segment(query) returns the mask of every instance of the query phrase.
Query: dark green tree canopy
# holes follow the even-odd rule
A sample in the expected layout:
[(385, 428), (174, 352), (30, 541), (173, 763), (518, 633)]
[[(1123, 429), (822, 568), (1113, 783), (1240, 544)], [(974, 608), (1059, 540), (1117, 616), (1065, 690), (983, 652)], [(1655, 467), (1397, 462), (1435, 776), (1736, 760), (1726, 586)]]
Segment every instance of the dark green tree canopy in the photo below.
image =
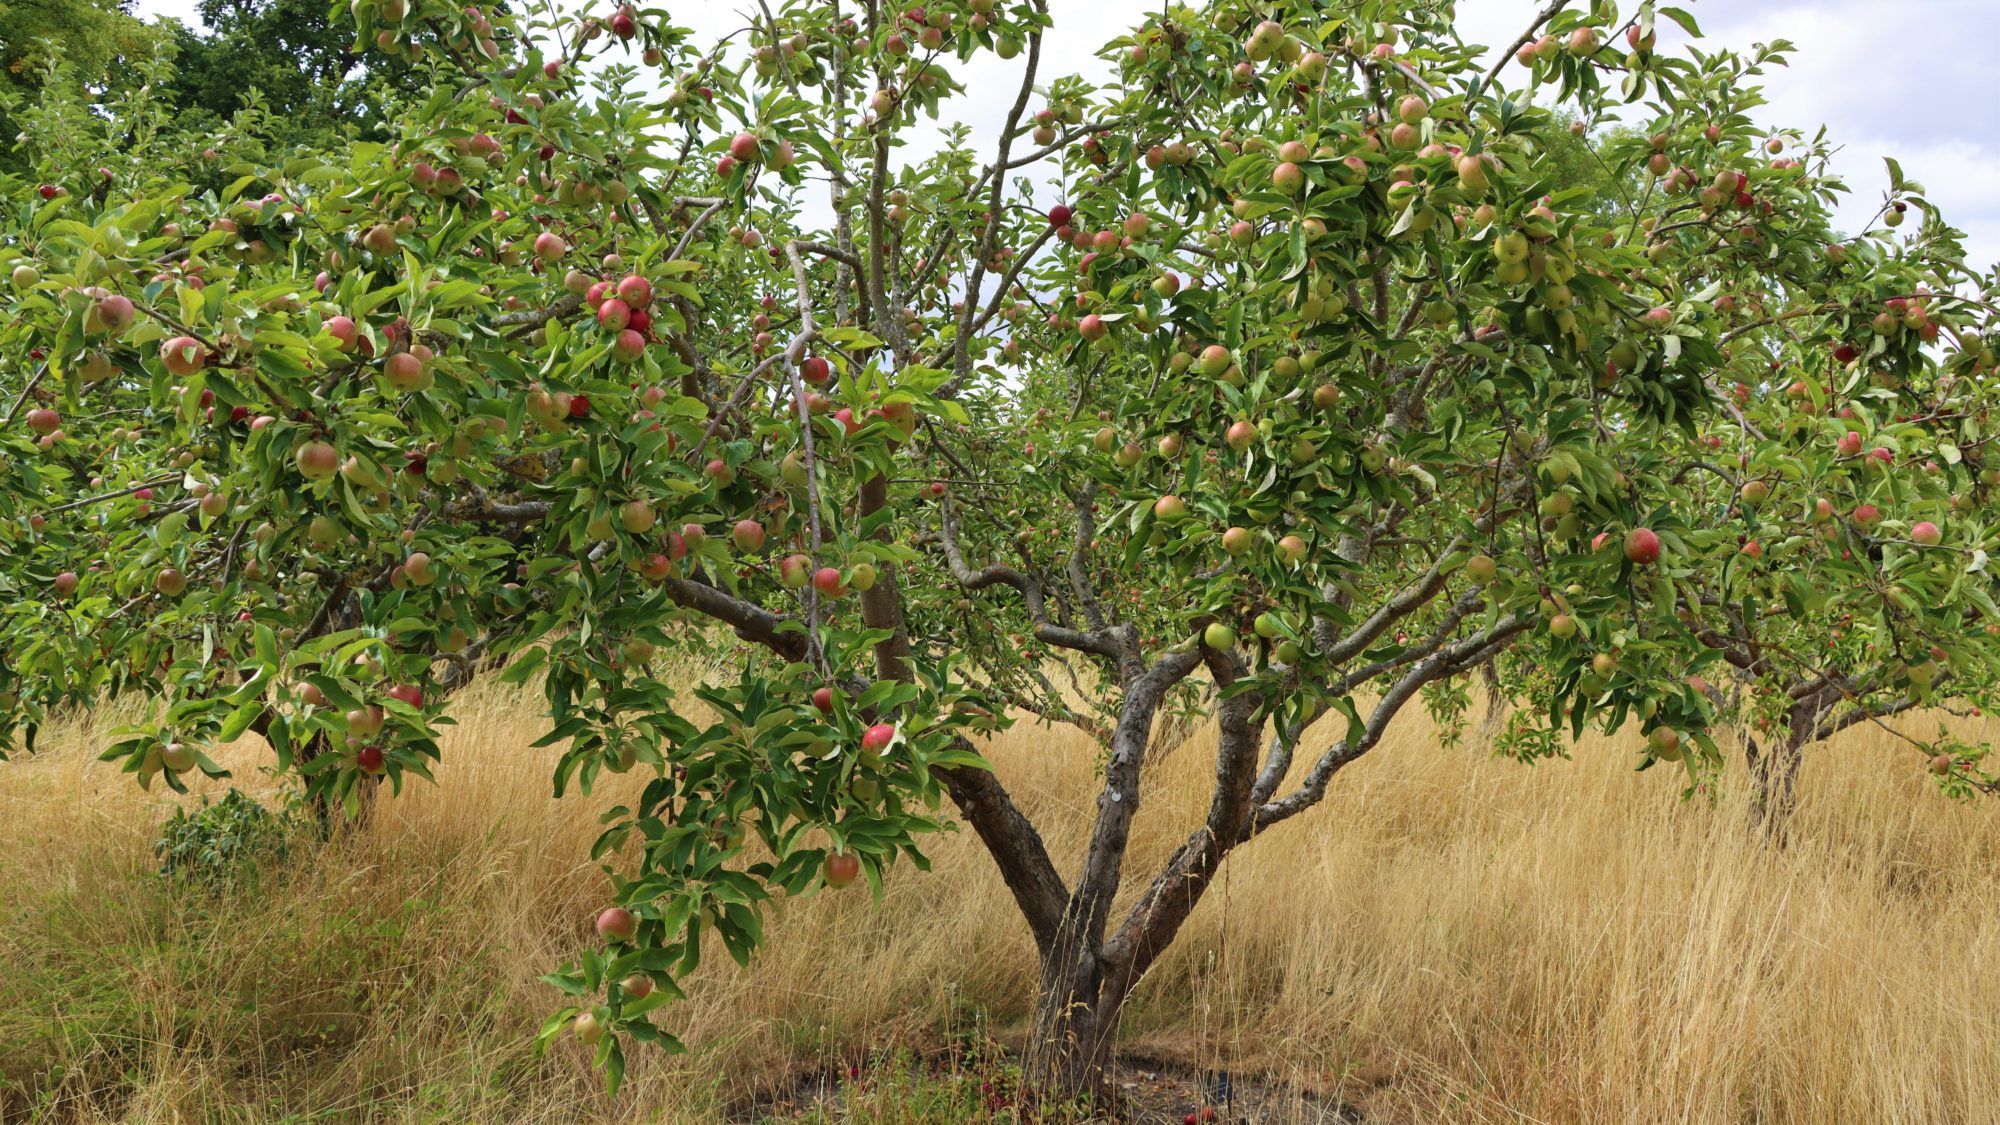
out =
[(169, 89), (169, 99), (196, 119), (189, 124), (213, 126), (225, 122), (254, 99), (300, 143), (322, 142), (349, 127), (366, 139), (380, 139), (394, 100), (422, 88), (420, 69), (371, 47), (356, 53), (351, 25), (334, 25), (322, 0), (202, 0), (198, 10), (208, 32), (176, 26), (176, 72)]
[(133, 15), (126, 4), (101, 0), (0, 0), (0, 139), (0, 173), (20, 172), (17, 149), (11, 142), (22, 127), (17, 108), (52, 81), (78, 93), (87, 87), (110, 96), (131, 86), (140, 70), (131, 64), (172, 51), (169, 36), (161, 27), (147, 24)]

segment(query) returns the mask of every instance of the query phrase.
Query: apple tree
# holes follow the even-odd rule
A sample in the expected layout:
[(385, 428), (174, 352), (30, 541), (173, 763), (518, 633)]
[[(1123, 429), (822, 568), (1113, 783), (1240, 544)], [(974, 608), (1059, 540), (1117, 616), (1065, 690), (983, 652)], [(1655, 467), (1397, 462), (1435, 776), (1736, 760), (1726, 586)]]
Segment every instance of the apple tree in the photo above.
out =
[[(164, 129), (145, 92), (89, 109), (48, 94), (15, 154), (37, 173), (0, 191), (7, 320), (0, 324), (0, 736), (25, 749), (51, 715), (121, 691), (155, 697), (155, 714), (104, 751), (145, 784), (221, 772), (206, 748), (254, 730), (327, 810), (430, 771), (449, 693), (483, 668), (543, 692), (556, 793), (636, 770), (644, 788), (604, 816), (601, 946), (549, 978), (568, 997), (542, 1041), (573, 1030), (617, 1080), (629, 1041), (675, 1046), (670, 1003), (707, 948), (749, 957), (773, 896), (872, 883), (953, 815), (986, 845), (1040, 951), (1041, 987), (1026, 1071), (1041, 1092), (1088, 1092), (1102, 1079), (1123, 1003), (1190, 916), (1229, 853), (1309, 811), (1412, 703), (1458, 730), (1478, 679), (1513, 712), (1499, 745), (1523, 759), (1559, 753), (1584, 729), (1630, 730), (1635, 766), (1675, 763), (1695, 785), (1722, 762), (1712, 730), (1750, 728), (1769, 809), (1783, 810), (1803, 748), (1844, 726), (1940, 705), (1983, 706), (1996, 658), (1987, 505), (1995, 279), (1966, 266), (1956, 232), (1901, 175), (1868, 231), (1836, 231), (1830, 140), (1756, 125), (1756, 75), (1789, 48), (1674, 53), (1658, 37), (1699, 33), (1683, 10), (1553, 2), (1495, 62), (1456, 33), (1450, 5), (1413, 0), (1168, 4), (1104, 49), (1107, 80), (1046, 73), (1054, 28), (1044, 0), (785, 0), (720, 44), (697, 44), (661, 9), (535, 15), (410, 0), (356, 0), (356, 36), (421, 68), (428, 91), (376, 141), (272, 159), (248, 137), (195, 148)], [(1095, 825), (1081, 855), (1056, 857), (977, 749), (979, 736), (1019, 721), (1072, 724), (1102, 744)], [(1157, 871), (1124, 868), (1158, 725), (1204, 707), (1218, 720), (1207, 814)], [(997, 135), (935, 129), (975, 55), (1018, 67)], [(1950, 789), (1990, 789), (1977, 747), (1915, 738)], [(698, 686), (674, 682), (664, 654), (697, 651), (730, 671)]]

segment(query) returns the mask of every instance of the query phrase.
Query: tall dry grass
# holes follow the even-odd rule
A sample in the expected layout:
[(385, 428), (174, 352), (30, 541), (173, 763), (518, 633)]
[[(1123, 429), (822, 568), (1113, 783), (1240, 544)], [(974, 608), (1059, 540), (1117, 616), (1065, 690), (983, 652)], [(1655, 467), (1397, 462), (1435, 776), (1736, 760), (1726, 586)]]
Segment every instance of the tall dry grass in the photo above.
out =
[[(1336, 780), (1324, 806), (1237, 853), (1173, 950), (1140, 987), (1124, 1027), (1131, 1050), (1337, 1092), (1376, 1122), (1958, 1122), (2000, 1118), (2000, 822), (1989, 807), (1948, 803), (1926, 784), (1918, 755), (1860, 728), (1808, 762), (1794, 847), (1779, 855), (1750, 846), (1739, 784), (1710, 804), (1684, 804), (1675, 778), (1632, 772), (1629, 747), (1589, 744), (1574, 759), (1527, 767), (1440, 745), (1416, 719)], [(169, 802), (90, 760), (112, 711), (54, 733), (43, 754), (0, 766), (0, 1114), (53, 1120), (710, 1121), (784, 1076), (985, 1014), (999, 1027), (1019, 1022), (1032, 1000), (1032, 949), (1000, 881), (968, 832), (934, 841), (935, 872), (897, 869), (879, 906), (857, 890), (784, 903), (749, 970), (709, 970), (671, 1020), (697, 1049), (687, 1057), (637, 1056), (625, 1091), (608, 1100), (572, 1043), (537, 1061), (526, 1039), (557, 998), (535, 975), (575, 954), (605, 887), (586, 850), (624, 778), (586, 798), (548, 799), (549, 752), (534, 751), (520, 696), (483, 684), (460, 700), (436, 788), (420, 783), (380, 806), (378, 822), (251, 893), (217, 900), (164, 891), (147, 850)], [(1063, 732), (1021, 725), (987, 750), (1060, 857), (1079, 855), (1093, 805), (1092, 748)], [(1128, 870), (1143, 870), (1178, 842), (1204, 811), (1210, 734), (1202, 730), (1153, 768)], [(258, 748), (232, 751), (239, 785), (256, 790)]]

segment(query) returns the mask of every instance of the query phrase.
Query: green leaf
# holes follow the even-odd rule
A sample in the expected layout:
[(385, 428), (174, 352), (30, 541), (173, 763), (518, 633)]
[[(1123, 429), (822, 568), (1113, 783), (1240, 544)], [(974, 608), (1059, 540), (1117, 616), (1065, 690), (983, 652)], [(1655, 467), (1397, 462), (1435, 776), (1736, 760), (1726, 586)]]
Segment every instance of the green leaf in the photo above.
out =
[(221, 743), (232, 743), (242, 736), (265, 710), (264, 704), (259, 700), (252, 700), (241, 705), (231, 714), (217, 733), (216, 740)]
[(1658, 14), (1671, 19), (1684, 29), (1691, 38), (1702, 38), (1702, 33), (1693, 16), (1683, 9), (1676, 7), (1662, 7), (1657, 10)]

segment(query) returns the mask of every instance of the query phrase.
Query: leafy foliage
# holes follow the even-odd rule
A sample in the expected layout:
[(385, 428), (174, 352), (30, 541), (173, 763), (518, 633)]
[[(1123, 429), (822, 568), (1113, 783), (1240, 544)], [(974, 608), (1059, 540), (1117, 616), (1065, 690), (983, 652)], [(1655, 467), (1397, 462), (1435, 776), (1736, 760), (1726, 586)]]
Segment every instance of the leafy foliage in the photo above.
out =
[[(279, 159), (240, 139), (208, 154), (156, 136), (161, 107), (137, 96), (107, 118), (48, 102), (76, 126), (22, 142), (42, 182), (8, 194), (0, 479), (0, 735), (110, 691), (158, 695), (161, 711), (106, 752), (145, 783), (220, 769), (198, 748), (256, 731), (327, 805), (430, 774), (445, 697), (486, 664), (544, 690), (557, 793), (635, 768), (650, 778), (639, 803), (606, 813), (604, 949), (548, 978), (570, 998), (541, 1038), (573, 1028), (617, 1082), (625, 1039), (676, 1045), (663, 1016), (705, 947), (748, 957), (769, 897), (880, 879), (953, 805), (999, 863), (1052, 972), (1029, 1084), (1075, 1088), (1103, 1057), (1120, 1005), (1233, 848), (1311, 808), (1413, 699), (1458, 725), (1478, 669), (1516, 710), (1501, 747), (1525, 759), (1559, 752), (1583, 730), (1636, 728), (1635, 765), (1713, 770), (1720, 722), (1782, 719), (1784, 754), (1842, 727), (1991, 692), (2000, 624), (1989, 569), (1995, 279), (1965, 265), (1958, 235), (1900, 172), (1872, 230), (1848, 239), (1830, 229), (1829, 141), (1754, 127), (1755, 76), (1789, 50), (1659, 52), (1652, 5), (1551, 10), (1504, 73), (1458, 39), (1446, 5), (1376, 1), (1168, 7), (1108, 47), (1120, 70), (1109, 87), (1029, 71), (991, 157), (960, 129), (933, 156), (898, 159), (899, 137), (960, 90), (950, 65), (983, 51), (1038, 61), (1050, 19), (1040, 3), (945, 2), (902, 14), (791, 0), (747, 30), (747, 55), (705, 51), (653, 10), (574, 18), (373, 0), (352, 6), (361, 43), (445, 63), (373, 139)], [(1077, 724), (1105, 744), (1096, 832), (1067, 876), (971, 741), (1019, 715)], [(1155, 719), (1209, 703), (1221, 726), (1211, 812), (1112, 926)], [(737, 677), (683, 695), (657, 673), (662, 648), (711, 654)], [(1992, 789), (1976, 750), (1915, 742), (1953, 790)], [(609, 50), (661, 73), (658, 94), (623, 62), (586, 81), (576, 63)], [(1301, 755), (1307, 727), (1331, 714), (1345, 733)], [(1617, 111), (1630, 129), (1573, 133)]]
[(186, 128), (206, 131), (227, 127), (241, 110), (253, 105), (269, 116), (289, 142), (325, 148), (349, 131), (369, 140), (384, 140), (397, 100), (419, 95), (425, 82), (421, 66), (371, 46), (356, 52), (352, 27), (344, 20), (330, 17), (326, 5), (315, 0), (205, 0), (197, 7), (206, 30), (175, 29), (175, 73), (164, 94), (176, 106)]
[(191, 815), (185, 807), (178, 807), (163, 827), (153, 850), (160, 860), (160, 872), (166, 879), (224, 889), (254, 882), (261, 868), (284, 861), (287, 851), (287, 834), (291, 828), (288, 815), (273, 812), (233, 786), (220, 801), (208, 803)]
[[(128, 93), (143, 81), (144, 66), (172, 52), (170, 38), (164, 30), (135, 18), (123, 4), (101, 0), (38, 0), (0, 4), (0, 136), (13, 137), (24, 127), (17, 110), (49, 87), (66, 97), (81, 98), (90, 85), (112, 99)], [(20, 173), (19, 153), (12, 144), (0, 148), (0, 172)]]

